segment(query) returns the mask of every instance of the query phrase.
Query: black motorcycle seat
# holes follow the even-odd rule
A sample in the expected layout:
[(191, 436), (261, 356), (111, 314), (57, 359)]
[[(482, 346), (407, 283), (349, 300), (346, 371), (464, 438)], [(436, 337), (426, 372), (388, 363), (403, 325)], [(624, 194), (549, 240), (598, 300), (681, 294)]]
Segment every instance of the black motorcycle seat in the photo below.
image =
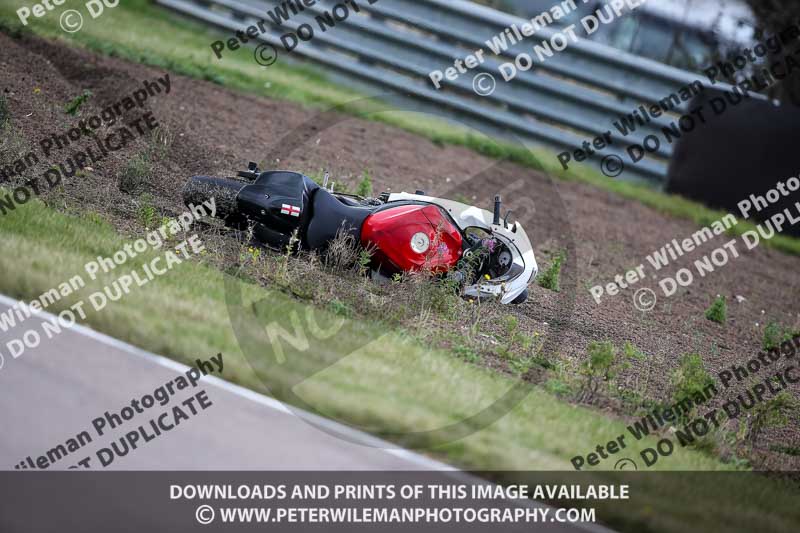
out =
[(269, 228), (283, 234), (289, 234), (305, 225), (309, 219), (307, 207), (311, 196), (319, 186), (309, 178), (296, 172), (280, 171), (263, 172), (255, 182), (242, 188), (237, 197), (237, 204), (239, 211), (252, 220), (263, 224)]
[(306, 234), (306, 239), (308, 247), (313, 250), (322, 249), (331, 241), (336, 238), (340, 230), (353, 236), (360, 243), (361, 226), (366, 219), (375, 209), (368, 207), (357, 207), (345, 205), (325, 189), (320, 188), (314, 192), (312, 202), (311, 217)]

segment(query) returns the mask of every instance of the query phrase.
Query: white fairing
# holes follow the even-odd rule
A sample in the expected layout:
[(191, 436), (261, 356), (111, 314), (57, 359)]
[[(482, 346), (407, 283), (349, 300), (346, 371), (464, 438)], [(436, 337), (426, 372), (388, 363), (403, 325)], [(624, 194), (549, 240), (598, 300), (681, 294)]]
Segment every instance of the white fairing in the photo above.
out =
[(511, 303), (526, 289), (538, 272), (538, 268), (531, 243), (524, 229), (516, 222), (507, 226), (502, 222), (498, 225), (493, 224), (493, 214), (486, 210), (449, 200), (403, 192), (391, 194), (388, 201), (418, 201), (434, 204), (445, 209), (462, 231), (471, 228), (480, 228), (505, 244), (512, 253), (512, 265), (508, 274), (492, 280), (482, 280), (474, 285), (465, 287), (464, 294), (469, 296), (482, 297), (494, 296), (499, 298), (503, 304)]

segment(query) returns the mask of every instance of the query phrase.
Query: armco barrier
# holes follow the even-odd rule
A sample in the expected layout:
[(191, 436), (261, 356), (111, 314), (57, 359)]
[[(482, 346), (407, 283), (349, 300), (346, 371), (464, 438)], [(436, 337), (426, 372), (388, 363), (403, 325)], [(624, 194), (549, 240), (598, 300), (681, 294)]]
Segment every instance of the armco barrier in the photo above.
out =
[[(688, 109), (682, 103), (673, 115), (665, 114), (624, 137), (611, 124), (643, 104), (649, 106), (703, 77), (583, 39), (570, 43), (569, 47), (505, 84), (497, 68), (523, 51), (531, 53), (531, 46), (551, 37), (559, 28), (540, 28), (534, 35), (512, 46), (499, 57), (493, 57), (484, 42), (513, 24), (523, 25), (523, 19), (463, 0), (380, 0), (370, 6), (366, 0), (357, 2), (361, 11), (325, 32), (316, 31), (313, 40), (302, 42), (290, 54), (302, 56), (363, 84), (407, 95), (425, 106), (458, 114), (459, 123), (478, 123), (501, 136), (512, 134), (524, 142), (560, 151), (577, 149), (584, 141), (611, 131), (612, 146), (590, 157), (597, 165), (604, 156), (615, 154), (628, 161), (623, 149), (631, 143), (640, 143), (646, 135), (655, 134)], [(314, 18), (341, 3), (335, 0), (321, 0), (277, 27), (266, 12), (280, 2), (259, 0), (154, 0), (159, 4), (233, 32), (260, 21), (268, 31), (257, 38), (278, 48), (279, 56), (286, 55), (279, 37), (305, 23), (318, 27)], [(635, 165), (628, 165), (623, 177), (661, 183), (666, 177), (666, 164), (673, 146), (663, 142), (659, 150)], [(452, 82), (446, 80), (438, 91), (429, 79), (430, 71), (447, 69), (456, 58), (463, 58), (482, 47), (488, 57), (484, 64)], [(481, 97), (473, 91), (473, 77), (480, 72), (490, 72), (497, 80), (496, 90), (489, 96)]]

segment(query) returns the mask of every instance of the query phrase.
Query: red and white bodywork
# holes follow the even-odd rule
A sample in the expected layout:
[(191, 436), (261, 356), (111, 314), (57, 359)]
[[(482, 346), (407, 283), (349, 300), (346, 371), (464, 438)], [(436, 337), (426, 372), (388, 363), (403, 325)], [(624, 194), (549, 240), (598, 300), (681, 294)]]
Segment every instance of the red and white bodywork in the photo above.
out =
[[(382, 261), (384, 267), (390, 265), (398, 271), (410, 271), (428, 268), (439, 273), (454, 269), (462, 257), (464, 232), (476, 229), (484, 232), (501, 242), (507, 251), (507, 272), (496, 278), (479, 280), (475, 283), (464, 288), (463, 293), (468, 296), (479, 297), (499, 297), (503, 303), (511, 303), (526, 290), (531, 280), (536, 276), (538, 269), (531, 243), (523, 228), (516, 222), (508, 224), (501, 220), (498, 225), (493, 223), (494, 215), (489, 211), (450, 200), (403, 192), (389, 195), (386, 208), (369, 216), (365, 221), (361, 231), (361, 245), (374, 247), (377, 258)], [(387, 207), (396, 202), (398, 207)]]
[(462, 255), (462, 237), (460, 232), (437, 205), (402, 205), (377, 212), (366, 219), (361, 231), (362, 246), (375, 248), (375, 258), (385, 267), (391, 266), (397, 271), (413, 271), (428, 269), (434, 272), (444, 272), (454, 267)]

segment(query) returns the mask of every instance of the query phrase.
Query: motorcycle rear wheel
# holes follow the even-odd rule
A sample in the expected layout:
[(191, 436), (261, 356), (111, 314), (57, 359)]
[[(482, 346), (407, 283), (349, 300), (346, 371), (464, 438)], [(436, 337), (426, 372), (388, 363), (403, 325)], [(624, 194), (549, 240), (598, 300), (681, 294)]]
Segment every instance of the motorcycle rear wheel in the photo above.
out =
[(236, 228), (246, 227), (248, 220), (238, 212), (236, 199), (240, 190), (248, 183), (232, 179), (215, 178), (203, 176), (194, 176), (188, 181), (183, 190), (184, 205), (199, 205), (214, 198), (216, 207), (215, 217), (225, 221), (226, 225)]

